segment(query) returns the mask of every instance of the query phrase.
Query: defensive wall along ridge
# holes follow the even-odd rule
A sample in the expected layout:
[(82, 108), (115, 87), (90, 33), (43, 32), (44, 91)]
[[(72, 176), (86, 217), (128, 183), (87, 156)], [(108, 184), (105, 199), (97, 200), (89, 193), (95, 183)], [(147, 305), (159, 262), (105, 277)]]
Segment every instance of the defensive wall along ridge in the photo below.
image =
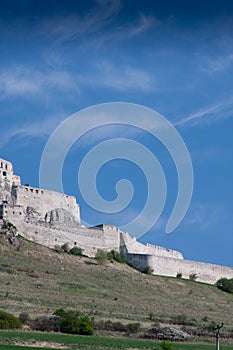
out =
[(185, 260), (180, 252), (149, 244), (142, 244), (132, 237), (115, 226), (104, 224), (89, 228), (82, 225), (80, 218), (80, 208), (76, 201), (75, 197), (56, 192), (33, 187), (28, 184), (22, 186), (20, 177), (14, 174), (12, 164), (4, 159), (0, 158), (0, 225), (9, 222), (16, 226), (18, 233), (30, 240), (52, 248), (68, 243), (70, 247), (76, 246), (82, 248), (85, 254), (91, 257), (95, 256), (98, 249), (102, 249), (106, 251), (114, 250), (122, 252), (127, 255), (128, 261), (139, 270), (143, 270), (149, 266), (153, 269), (154, 274), (169, 276), (175, 276), (180, 272), (184, 278), (189, 278), (189, 274), (196, 274), (198, 281), (210, 283), (214, 283), (220, 278), (224, 277), (229, 278), (233, 278), (233, 268)]

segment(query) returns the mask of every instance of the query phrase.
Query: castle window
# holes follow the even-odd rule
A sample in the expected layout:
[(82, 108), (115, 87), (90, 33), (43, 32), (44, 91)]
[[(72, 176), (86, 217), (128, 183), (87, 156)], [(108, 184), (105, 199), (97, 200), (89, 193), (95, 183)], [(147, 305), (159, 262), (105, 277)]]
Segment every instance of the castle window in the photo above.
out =
[(13, 216), (15, 214), (14, 210), (13, 212)]
[(39, 190), (36, 190), (37, 195), (39, 192)]
[(1, 161), (0, 166), (2, 169), (3, 167), (3, 163)]
[(3, 171), (3, 176), (6, 176), (7, 175), (6, 171)]
[(25, 188), (26, 191), (28, 191), (28, 188)]
[(5, 168), (7, 171), (7, 164), (5, 164)]
[(42, 194), (45, 192), (41, 191), (41, 195)]
[(30, 189), (31, 193), (33, 193), (33, 189)]
[(19, 211), (19, 215), (22, 215), (21, 211), (20, 213)]
[(74, 245), (77, 245), (77, 242), (74, 242)]

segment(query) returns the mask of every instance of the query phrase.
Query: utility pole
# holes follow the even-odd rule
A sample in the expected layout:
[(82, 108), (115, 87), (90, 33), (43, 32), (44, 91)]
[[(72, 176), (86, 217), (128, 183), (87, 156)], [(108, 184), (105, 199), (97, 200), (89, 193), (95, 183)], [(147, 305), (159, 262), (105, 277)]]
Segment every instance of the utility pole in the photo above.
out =
[(221, 325), (217, 325), (215, 329), (214, 327), (214, 329), (216, 333), (216, 350), (220, 350), (219, 343), (219, 337), (220, 329), (224, 326), (223, 322)]

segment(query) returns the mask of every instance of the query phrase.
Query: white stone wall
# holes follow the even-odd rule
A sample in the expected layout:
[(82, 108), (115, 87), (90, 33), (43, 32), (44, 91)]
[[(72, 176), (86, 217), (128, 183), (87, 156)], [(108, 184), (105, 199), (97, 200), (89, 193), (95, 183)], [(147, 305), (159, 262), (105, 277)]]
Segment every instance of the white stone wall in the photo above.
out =
[(136, 254), (134, 253), (143, 254), (154, 254), (158, 256), (165, 256), (178, 259), (183, 259), (183, 255), (180, 252), (149, 244), (143, 244), (137, 241), (136, 238), (132, 238), (128, 233), (125, 233), (122, 239), (123, 239), (123, 243), (122, 244), (126, 246), (128, 254), (129, 253)]
[(152, 255), (136, 254), (129, 254), (128, 257), (129, 261), (138, 269), (143, 270), (146, 266), (150, 266), (153, 270), (153, 274), (158, 275), (167, 276), (171, 276), (176, 277), (177, 273), (182, 273), (183, 278), (189, 279), (189, 275), (193, 273), (197, 275), (197, 281), (213, 284), (217, 282), (221, 278), (233, 278), (233, 268), (206, 263), (187, 260), (176, 259), (172, 258)]
[(73, 228), (67, 228), (67, 230), (62, 230), (54, 226), (46, 224), (42, 225), (37, 225), (29, 223), (22, 222), (21, 221), (19, 225), (19, 219), (17, 216), (12, 222), (18, 229), (18, 233), (28, 239), (43, 245), (53, 248), (68, 243), (71, 249), (74, 246), (80, 247), (84, 250), (84, 254), (85, 254), (91, 257), (94, 257), (98, 249), (102, 249), (108, 251), (113, 250), (119, 251), (120, 232), (121, 231), (117, 230), (110, 232), (103, 231), (99, 229), (90, 229), (81, 227)]
[(33, 207), (37, 212), (41, 214), (41, 219), (45, 220), (45, 215), (52, 210), (59, 208), (69, 211), (75, 218), (78, 223), (80, 223), (80, 209), (75, 197), (67, 195), (52, 191), (44, 190), (36, 188), (29, 186), (19, 186), (15, 187), (16, 199), (16, 205), (22, 206), (26, 209), (28, 207)]

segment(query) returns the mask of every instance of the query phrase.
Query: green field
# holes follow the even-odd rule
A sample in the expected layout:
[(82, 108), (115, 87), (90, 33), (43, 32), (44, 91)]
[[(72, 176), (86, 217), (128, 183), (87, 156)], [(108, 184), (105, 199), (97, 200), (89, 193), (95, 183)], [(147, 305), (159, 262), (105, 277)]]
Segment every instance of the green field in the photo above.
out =
[[(0, 331), (0, 350), (16, 350), (51, 349), (51, 345), (54, 345), (53, 349), (61, 349), (64, 345), (64, 349), (101, 350), (129, 349), (133, 350), (142, 349), (149, 349), (153, 350), (160, 349), (159, 344), (161, 344), (160, 342), (130, 339), (124, 338), (111, 338), (92, 336), (79, 336), (48, 333), (5, 331)], [(173, 343), (173, 350), (210, 350), (214, 349), (214, 345), (194, 344), (187, 344)], [(232, 350), (233, 346), (221, 346), (221, 350)], [(46, 344), (44, 347), (36, 347), (37, 343), (41, 345)], [(18, 344), (16, 346), (12, 343)]]

